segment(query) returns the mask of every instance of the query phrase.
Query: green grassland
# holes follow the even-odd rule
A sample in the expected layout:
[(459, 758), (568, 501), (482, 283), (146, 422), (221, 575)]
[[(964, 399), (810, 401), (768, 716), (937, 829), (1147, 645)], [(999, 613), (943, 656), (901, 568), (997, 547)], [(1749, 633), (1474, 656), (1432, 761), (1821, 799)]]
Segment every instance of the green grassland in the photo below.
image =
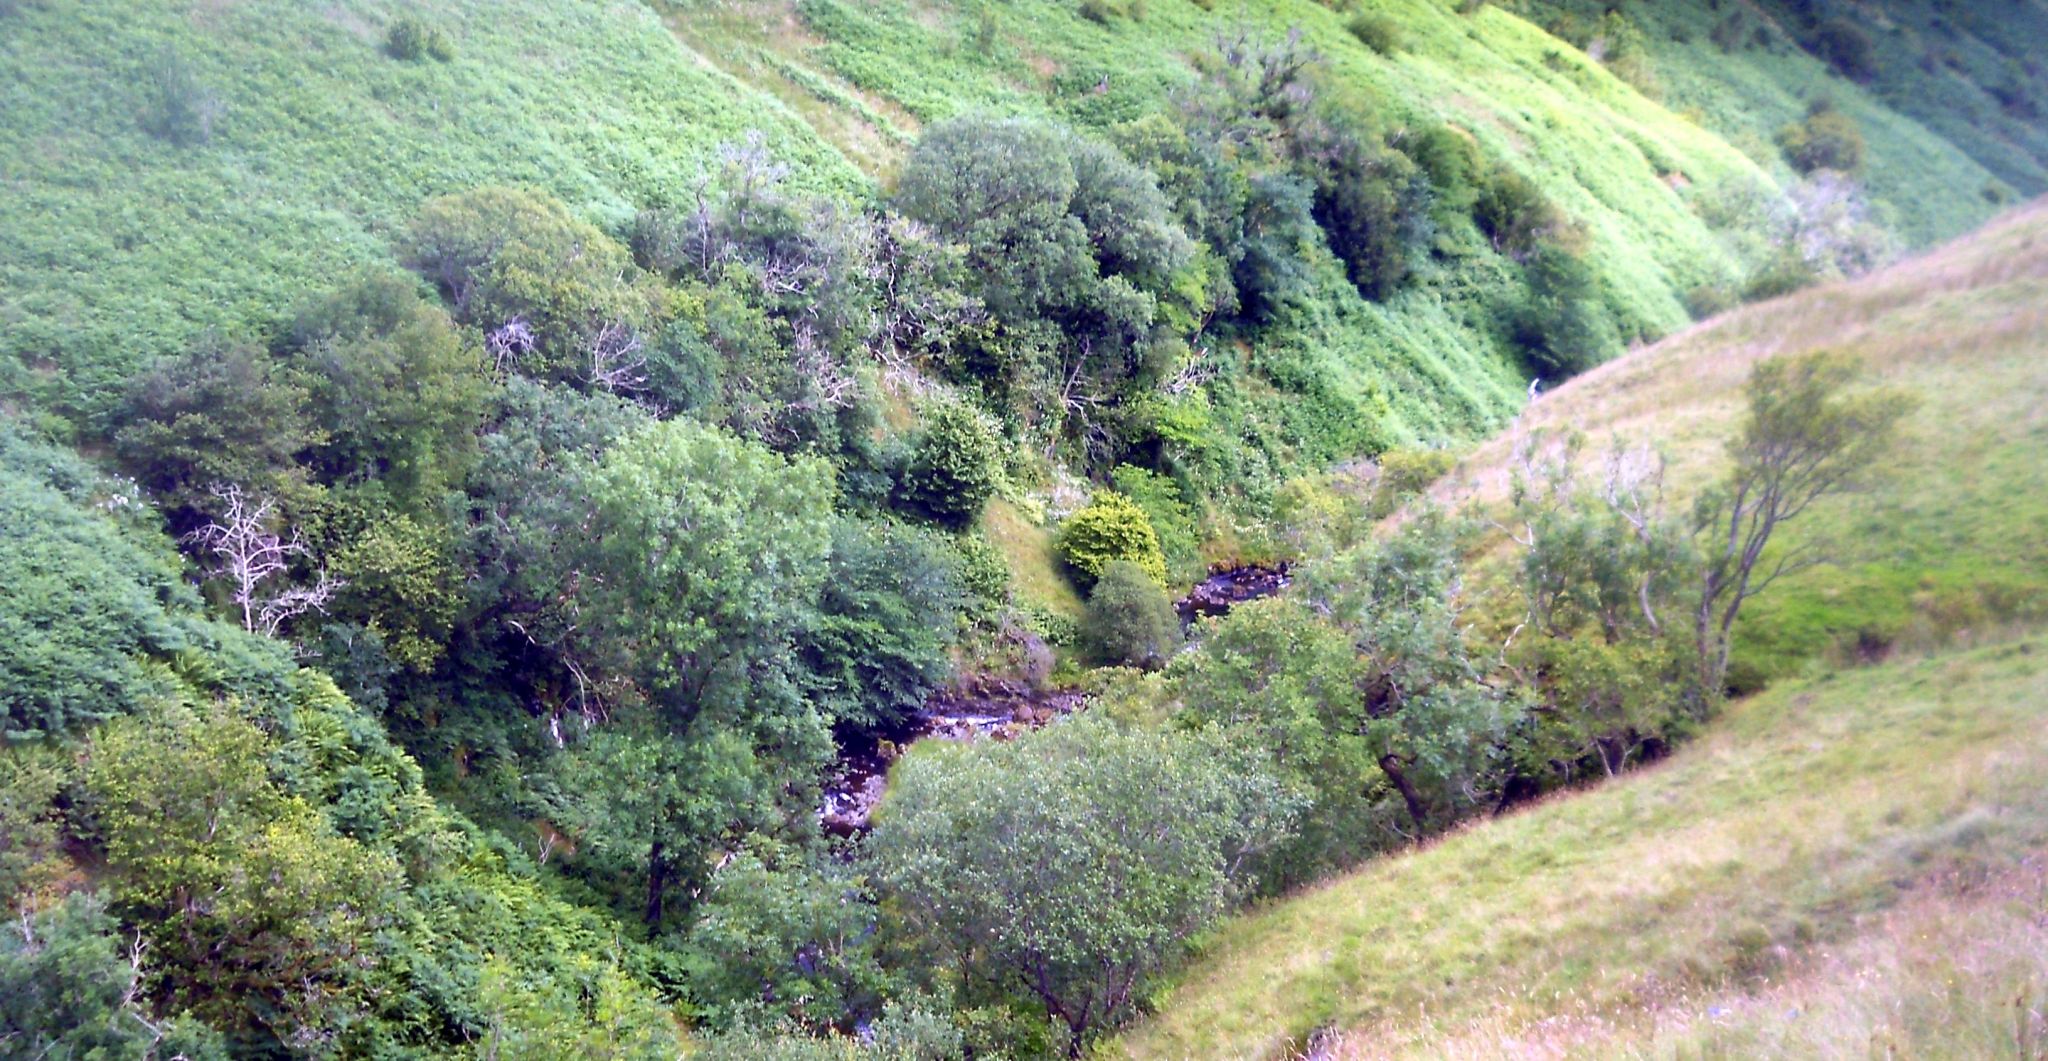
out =
[(2039, 921), (2038, 857), (2048, 849), (2047, 673), (2037, 625), (2048, 599), (2048, 471), (2039, 456), (2048, 450), (2048, 210), (2038, 205), (1863, 281), (1826, 286), (1717, 319), (1594, 371), (1534, 404), (1511, 433), (1476, 450), (1439, 489), (1440, 499), (1488, 501), (1504, 490), (1517, 441), (1538, 428), (1656, 441), (1670, 457), (1674, 499), (1682, 502), (1718, 470), (1749, 367), (1762, 357), (1826, 348), (1856, 351), (1886, 384), (1914, 392), (1921, 403), (1887, 477), (1870, 492), (1831, 499), (1786, 529), (1793, 540), (1831, 541), (1842, 564), (1805, 571), (1760, 597), (1744, 619), (1737, 659), (1792, 677), (1741, 703), (1671, 761), (1601, 788), (1478, 825), (1225, 926), (1121, 1049), (1133, 1057), (1277, 1056), (1323, 1026), (1341, 1032), (1340, 1056), (1847, 1056), (1890, 1047), (1899, 1056), (1988, 1056), (2040, 1031), (2038, 1017), (2014, 1023), (2014, 997), (2038, 991), (2039, 959), (2017, 926)]
[[(1323, 1026), (1340, 1030), (1340, 1056), (1669, 1056), (1672, 1038), (1746, 1054), (1740, 1043), (1787, 1056), (1854, 1056), (1889, 1037), (1902, 1056), (1991, 1056), (2012, 1046), (2011, 999), (2039, 982), (2013, 979), (1998, 916), (1947, 922), (1943, 934), (1901, 939), (1886, 920), (1918, 904), (1983, 905), (1989, 884), (2008, 881), (2048, 846), (2048, 642), (2036, 636), (1954, 655), (1899, 662), (1783, 686), (1734, 707), (1712, 733), (1668, 762), (1599, 789), (1481, 824), (1238, 920), (1209, 939), (1204, 956), (1157, 1003), (1157, 1015), (1117, 1044), (1128, 1057), (1279, 1057)], [(1977, 975), (1958, 989), (1897, 974), (1888, 985), (1908, 1020), (1845, 1026), (1834, 1010), (1877, 1003), (1852, 976), (1833, 991), (1810, 987), (1815, 1014), (1765, 1013), (1750, 999), (1844, 947), (1882, 950), (1888, 941), (1906, 957), (1939, 969), (1942, 952)], [(1717, 1029), (1712, 1021), (1731, 1008), (1748, 1014), (1746, 1028)], [(1956, 947), (1979, 949), (2002, 960), (1973, 964)], [(2038, 960), (2021, 963), (2021, 976), (2039, 976)]]
[[(1850, 5), (1671, 1), (1628, 5), (1626, 13), (1647, 55), (1645, 86), (1673, 111), (1688, 116), (1771, 166), (1776, 159), (1769, 140), (1779, 127), (1800, 117), (1812, 100), (1825, 96), (1857, 122), (1868, 143), (1867, 183), (1907, 238), (1917, 244), (1958, 235), (1990, 178), (2025, 197), (2048, 191), (2048, 141), (2028, 115), (2048, 84), (2025, 66), (2025, 43), (2048, 32), (2048, 6), (2029, 1), (1986, 7), (1911, 1)], [(1811, 15), (1850, 18), (1871, 40), (1873, 70), (1862, 82), (1836, 75), (1802, 44)], [(1610, 5), (1570, 0), (1533, 0), (1520, 6), (1538, 24), (1591, 32)]]
[[(713, 163), (715, 147), (756, 129), (813, 184), (853, 190), (864, 178), (787, 109), (695, 61), (640, 4), (562, 2), (129, 4), (38, 0), (0, 16), (0, 301), (0, 381), (90, 413), (102, 408), (140, 363), (178, 349), (203, 330), (244, 331), (270, 323), (353, 268), (390, 260), (390, 238), (427, 197), (492, 183), (545, 188), (587, 215), (619, 224), (637, 207), (682, 198)], [(208, 141), (178, 145), (145, 132), (158, 70), (171, 60), (184, 64), (196, 89), (217, 101), (218, 119)], [(386, 26), (408, 12), (443, 31), (454, 43), (452, 61), (401, 61), (384, 52)]]
[(1583, 432), (1598, 451), (1612, 439), (1655, 446), (1670, 459), (1671, 505), (1683, 505), (1724, 466), (1722, 446), (1742, 410), (1741, 387), (1751, 365), (1763, 358), (1826, 349), (1853, 352), (1882, 380), (1919, 400), (1905, 437), (1872, 490), (1825, 500), (1800, 522), (1787, 525), (1783, 549), (1811, 543), (1835, 562), (1792, 575), (1755, 602), (1738, 632), (1737, 656), (1749, 680), (1788, 673), (1815, 657), (1882, 653), (1903, 643), (1924, 647), (1950, 636), (2048, 614), (2048, 464), (2048, 366), (2043, 347), (2048, 331), (2048, 210), (2037, 204), (2009, 214), (1984, 230), (1859, 281), (1827, 285), (1713, 320), (1588, 373), (1529, 407), (1512, 430), (1476, 449), (1438, 490), (1442, 501), (1497, 499), (1506, 489), (1515, 448), (1532, 433)]
[[(1466, 16), (1441, 0), (1392, 0), (1368, 6), (1402, 23), (1401, 46), (1381, 56), (1346, 28), (1352, 12), (1302, 0), (1126, 0), (1093, 20), (1067, 0), (990, 3), (701, 0), (654, 5), (528, 0), (507, 4), (370, 2), (119, 5), (72, 0), (10, 3), (0, 44), (0, 392), (92, 421), (135, 368), (209, 330), (246, 332), (276, 320), (296, 301), (353, 268), (388, 259), (392, 231), (428, 196), (495, 182), (539, 186), (614, 229), (636, 208), (685, 198), (723, 144), (758, 128), (804, 186), (853, 193), (882, 181), (925, 123), (969, 111), (1040, 114), (1101, 128), (1154, 111), (1195, 76), (1190, 63), (1233, 33), (1271, 42), (1296, 28), (1338, 81), (1365, 91), (1394, 119), (1451, 121), (1492, 156), (1532, 178), (1591, 234), (1590, 258), (1624, 336), (1658, 337), (1685, 325), (1688, 290), (1737, 282), (1745, 265), (1700, 215), (1698, 198), (1737, 183), (1789, 179), (1764, 138), (1799, 107), (1823, 68), (1795, 48), (1696, 63), (1689, 83), (1674, 59), (1667, 107), (1514, 11), (1490, 5)], [(1451, 233), (1414, 286), (1384, 304), (1362, 301), (1326, 260), (1317, 303), (1273, 331), (1255, 358), (1322, 361), (1326, 386), (1367, 402), (1382, 417), (1382, 442), (1482, 437), (1507, 423), (1524, 382), (1493, 316), (1503, 278), (1470, 268)], [(1989, 172), (1962, 149), (1844, 82), (1837, 93), (1872, 137), (1870, 182), (1916, 240), (1954, 234), (1982, 219)], [(166, 69), (185, 70), (182, 92), (216, 115), (210, 139), (178, 145), (145, 132)], [(408, 15), (444, 32), (453, 45), (452, 60), (399, 61), (383, 48), (388, 26)], [(1302, 439), (1303, 460), (1329, 457)]]

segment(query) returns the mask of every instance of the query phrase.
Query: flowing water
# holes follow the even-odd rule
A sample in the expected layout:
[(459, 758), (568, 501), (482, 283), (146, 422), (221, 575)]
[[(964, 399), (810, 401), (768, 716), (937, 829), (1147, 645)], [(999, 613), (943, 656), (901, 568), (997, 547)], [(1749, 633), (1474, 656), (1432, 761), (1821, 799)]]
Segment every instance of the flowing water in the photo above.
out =
[[(1004, 740), (1085, 706), (1086, 694), (1073, 690), (1040, 690), (1022, 682), (979, 676), (938, 691), (906, 726), (881, 738), (842, 745), (840, 758), (824, 783), (820, 820), (827, 834), (846, 838), (865, 832), (886, 789), (888, 767), (910, 744), (926, 739), (969, 741), (984, 739)], [(1225, 614), (1235, 605), (1277, 593), (1291, 582), (1286, 564), (1271, 567), (1252, 565), (1215, 570), (1175, 605), (1184, 623)]]

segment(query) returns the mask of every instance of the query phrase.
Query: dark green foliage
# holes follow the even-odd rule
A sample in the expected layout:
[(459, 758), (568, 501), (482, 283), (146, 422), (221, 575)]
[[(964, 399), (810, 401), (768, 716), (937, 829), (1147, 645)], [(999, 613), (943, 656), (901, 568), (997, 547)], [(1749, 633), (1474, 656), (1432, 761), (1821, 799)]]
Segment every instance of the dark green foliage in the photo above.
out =
[(1380, 56), (1390, 56), (1403, 47), (1403, 32), (1399, 21), (1392, 16), (1382, 12), (1362, 12), (1353, 16), (1346, 24), (1347, 30), (1362, 43)]
[(1445, 219), (1473, 215), (1485, 182), (1486, 164), (1472, 136), (1446, 124), (1431, 123), (1411, 131), (1400, 143), (1400, 147), (1427, 175), (1439, 217)]
[(1181, 644), (1180, 622), (1164, 590), (1146, 571), (1128, 560), (1113, 560), (1104, 567), (1089, 596), (1087, 611), (1082, 624), (1082, 641), (1096, 658), (1107, 664), (1136, 666), (1151, 669), (1163, 665)]
[(1298, 601), (1282, 598), (1241, 604), (1220, 620), (1200, 626), (1192, 648), (1175, 659), (1167, 672), (1173, 693), (1189, 720), (1222, 726), (1249, 747), (1261, 749), (1278, 775), (1309, 796), (1295, 837), (1260, 860), (1261, 887), (1274, 892), (1304, 883), (1329, 870), (1350, 866), (1388, 843), (1389, 830), (1373, 804), (1388, 784), (1367, 731), (1370, 723), (1359, 687), (1365, 671), (1345, 633)]
[(1849, 19), (1837, 17), (1823, 20), (1813, 31), (1809, 48), (1839, 75), (1849, 80), (1864, 83), (1875, 79), (1879, 72), (1877, 52), (1871, 38), (1864, 29)]
[(1802, 174), (1824, 169), (1852, 174), (1862, 168), (1865, 152), (1865, 142), (1860, 130), (1852, 119), (1823, 100), (1814, 106), (1803, 121), (1785, 126), (1775, 137), (1789, 164)]
[(473, 449), (475, 433), (483, 417), (487, 385), (474, 339), (458, 331), (441, 308), (423, 303), (410, 282), (380, 273), (327, 297), (302, 312), (289, 331), (290, 356), (307, 384), (307, 409), (317, 439), (304, 455), (306, 465), (320, 481), (331, 484), (375, 481), (412, 510), (418, 511), (461, 475)]
[(1081, 0), (1078, 11), (1082, 18), (1107, 26), (1122, 14), (1121, 10), (1109, 0)]
[(715, 1028), (730, 1029), (772, 1014), (814, 1034), (876, 1017), (893, 978), (882, 968), (873, 926), (878, 915), (863, 880), (838, 864), (814, 869), (793, 852), (758, 843), (733, 855), (712, 877), (679, 955), (689, 974), (691, 996)]
[(843, 520), (833, 528), (833, 546), (816, 613), (798, 636), (799, 648), (815, 678), (812, 698), (833, 722), (851, 729), (893, 730), (911, 717), (950, 670), (945, 651), (954, 638), (965, 602), (963, 584), (952, 553), (927, 535), (907, 528)]
[(454, 58), (453, 45), (447, 35), (440, 29), (409, 16), (396, 19), (387, 30), (386, 49), (395, 59), (416, 62), (431, 58), (440, 62), (448, 62)]
[(1503, 167), (1479, 188), (1473, 211), (1475, 221), (1497, 250), (1519, 261), (1530, 256), (1562, 227), (1563, 221), (1555, 207), (1537, 185), (1517, 171)]
[(21, 439), (10, 425), (0, 421), (0, 586), (0, 701), (5, 743), (77, 734), (91, 724), (131, 711), (159, 687), (141, 664), (143, 657), (164, 657), (189, 646), (190, 632), (166, 610), (195, 603), (168, 548), (139, 545), (145, 539), (123, 532), (120, 517), (141, 518), (146, 511), (141, 497), (102, 480), (77, 457)]
[(1240, 752), (1214, 733), (1181, 734), (1123, 727), (1102, 712), (1087, 712), (1011, 742), (920, 749), (897, 767), (895, 781), (870, 842), (875, 871), (889, 902), (905, 913), (905, 929), (937, 949), (970, 989), (985, 984), (1008, 997), (1027, 999), (1066, 1027), (1071, 1053), (1096, 1031), (1121, 1020), (1180, 944), (1223, 912), (1240, 889), (1247, 858), (1283, 837), (1294, 802)]
[(1089, 505), (1073, 514), (1061, 525), (1056, 541), (1057, 553), (1080, 585), (1090, 587), (1112, 561), (1130, 561), (1157, 584), (1164, 586), (1166, 579), (1164, 558), (1157, 537), (1144, 511), (1124, 495), (1105, 490), (1097, 493)]
[(792, 461), (715, 429), (678, 419), (648, 426), (619, 441), (588, 476), (588, 542), (577, 546), (567, 579), (571, 598), (554, 602), (548, 649), (574, 681), (573, 705), (588, 716), (609, 718), (565, 757), (562, 791), (577, 839), (603, 858), (595, 866), (631, 872), (645, 888), (641, 915), (651, 929), (662, 926), (669, 892), (703, 884), (712, 851), (747, 829), (768, 825), (799, 780), (813, 777), (830, 751), (823, 718), (802, 696), (794, 639), (815, 608), (830, 549), (831, 477), (820, 461)]
[(304, 479), (296, 459), (299, 453), (325, 440), (309, 414), (307, 381), (260, 347), (248, 343), (215, 341), (157, 365), (131, 382), (114, 437), (114, 448), (124, 470), (159, 499), (171, 515), (174, 529), (188, 530), (197, 514), (211, 504), (207, 493), (214, 484), (230, 484), (268, 495), (285, 494)]
[(1562, 247), (1547, 246), (1535, 252), (1525, 265), (1527, 295), (1511, 317), (1511, 332), (1532, 371), (1543, 378), (1554, 380), (1573, 375), (1599, 364), (1618, 351), (1621, 345), (1592, 269), (1583, 258)]
[(923, 425), (897, 488), (897, 497), (907, 509), (954, 528), (972, 525), (995, 490), (1001, 456), (1000, 439), (983, 417), (968, 404), (946, 401), (926, 406)]
[(22, 915), (0, 930), (0, 1008), (0, 1051), (17, 1057), (99, 1059), (129, 1058), (206, 1061), (228, 1057), (219, 1036), (191, 1020), (153, 1020), (140, 1006), (143, 970), (129, 962), (115, 923), (96, 896), (75, 892), (47, 909)]
[(1109, 146), (1031, 121), (963, 118), (930, 127), (903, 168), (895, 201), (904, 214), (967, 248), (966, 271), (994, 326), (991, 335), (956, 352), (949, 369), (964, 380), (971, 379), (1032, 420), (1050, 422), (1081, 444), (1091, 463), (1116, 449), (1115, 429), (1107, 414), (1118, 394), (1143, 372), (1169, 284), (1191, 261), (1193, 250), (1152, 177)]

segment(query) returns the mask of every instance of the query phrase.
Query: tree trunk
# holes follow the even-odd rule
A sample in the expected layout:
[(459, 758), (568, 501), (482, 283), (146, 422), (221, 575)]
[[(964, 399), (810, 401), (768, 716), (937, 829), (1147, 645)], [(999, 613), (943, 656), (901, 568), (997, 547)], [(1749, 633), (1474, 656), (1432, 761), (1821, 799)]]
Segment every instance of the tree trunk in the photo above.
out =
[(670, 869), (663, 842), (658, 839), (652, 843), (648, 863), (648, 884), (644, 922), (651, 931), (659, 930), (663, 916), (665, 892), (667, 888)]
[(1380, 756), (1379, 765), (1404, 800), (1419, 835), (1426, 830), (1426, 808), (1412, 782), (1406, 777), (1403, 760), (1391, 754)]

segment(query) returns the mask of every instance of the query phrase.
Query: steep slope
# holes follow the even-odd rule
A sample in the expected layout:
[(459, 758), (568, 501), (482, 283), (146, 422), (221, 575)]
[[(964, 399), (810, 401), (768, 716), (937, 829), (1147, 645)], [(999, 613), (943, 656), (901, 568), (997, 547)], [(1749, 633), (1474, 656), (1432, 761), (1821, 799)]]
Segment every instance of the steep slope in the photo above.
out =
[(1737, 655), (1768, 675), (1832, 647), (1878, 654), (1902, 640), (1925, 642), (2016, 615), (2040, 614), (2048, 599), (2048, 469), (2039, 458), (2048, 436), (2048, 204), (2034, 203), (1970, 236), (1856, 282), (1828, 285), (1712, 320), (1590, 372), (1532, 404), (1508, 432), (1473, 451), (1437, 491), (1443, 501), (1498, 498), (1506, 489), (1516, 450), (1532, 433), (1580, 430), (1601, 447), (1610, 439), (1653, 444), (1668, 458), (1672, 505), (1684, 505), (1724, 464), (1722, 443), (1742, 409), (1741, 386), (1757, 360), (1827, 348), (1856, 354), (1887, 383), (1910, 391), (1920, 403), (1880, 485), (1864, 494), (1824, 500), (1809, 518), (1789, 525), (1781, 549), (1806, 541), (1824, 545), (1835, 564), (1794, 575), (1755, 602), (1741, 632)]
[(1852, 1021), (1860, 982), (1805, 992), (1814, 1016), (1762, 1015), (1771, 1035), (1748, 1040), (1760, 1053), (1790, 1056), (1858, 1055), (1886, 1026), (1902, 1056), (1988, 1056), (2011, 1045), (2010, 999), (2040, 975), (2037, 959), (2010, 964), (2000, 916), (1950, 924), (1935, 943), (1897, 939), (1885, 918), (1914, 915), (1917, 904), (1985, 906), (1982, 885), (2024, 872), (2025, 860), (2048, 853), (2048, 643), (2038, 636), (1976, 651), (1859, 671), (1775, 690), (1733, 708), (1715, 732), (1666, 763), (1598, 789), (1477, 826), (1248, 916), (1218, 932), (1195, 967), (1157, 1003), (1158, 1015), (1119, 1044), (1130, 1057), (1280, 1057), (1322, 1027), (1338, 1030), (1336, 1057), (1616, 1056), (1663, 1038), (1739, 1049), (1741, 1028), (1715, 1029), (1767, 977), (1776, 980), (1847, 945), (1889, 954), (1898, 966), (1942, 970), (1940, 948), (1968, 948), (1987, 960), (1952, 950), (1953, 966), (1974, 973), (1956, 987), (1895, 972), (1885, 985), (1900, 999), (1945, 1007), (1948, 1019), (1915, 1024), (1881, 1012)]
[[(1444, 500), (1499, 498), (1518, 445), (1533, 431), (1567, 428), (1657, 442), (1671, 458), (1671, 486), (1681, 502), (1717, 470), (1749, 367), (1760, 358), (1821, 348), (1849, 349), (1923, 401), (1890, 479), (1873, 493), (1830, 500), (1787, 532), (1855, 547), (1845, 565), (1808, 571), (1757, 600), (1737, 655), (1808, 675), (1735, 706), (1706, 738), (1644, 774), (1481, 825), (1230, 924), (1123, 1047), (1134, 1057), (1272, 1056), (1324, 1025), (1345, 1030), (1343, 1051), (1360, 1056), (1562, 1055), (1739, 1044), (1798, 1056), (1865, 1046), (1882, 1020), (1906, 1053), (1963, 1056), (2011, 1041), (2010, 1015), (2015, 952), (1987, 934), (1957, 930), (1917, 943), (1913, 928), (1940, 921), (1959, 889), (2008, 879), (2048, 843), (2048, 758), (2037, 753), (2047, 718), (2040, 638), (2003, 640), (2000, 624), (2037, 622), (2048, 599), (2048, 543), (2042, 540), (2048, 442), (2048, 208), (2036, 203), (1969, 237), (1857, 283), (1831, 285), (1714, 320), (1592, 372), (1536, 402), (1509, 435), (1478, 449), (1439, 491)], [(1854, 971), (1827, 957), (1842, 943), (1893, 972), (1881, 997), (1897, 1001), (1896, 1020), (1857, 1006)], [(1989, 649), (1838, 673), (1831, 666), (1896, 650), (1942, 651), (1955, 642), (1993, 641)], [(1971, 989), (1947, 996), (1938, 948), (1980, 948)], [(1798, 999), (1831, 1017), (1792, 1027), (1757, 1016), (1773, 999)], [(1809, 979), (1751, 998), (1752, 982), (1789, 962)], [(1996, 887), (1968, 898), (1986, 926), (2004, 923)], [(1946, 1024), (1912, 1017), (1940, 997), (1952, 1000)]]
[[(864, 184), (854, 169), (786, 109), (692, 59), (639, 3), (340, 3), (134, 4), (59, 1), (13, 5), (0, 18), (0, 293), (0, 390), (34, 393), (89, 412), (102, 408), (136, 367), (208, 330), (243, 331), (270, 323), (353, 267), (390, 259), (389, 237), (429, 197), (493, 183), (539, 186), (593, 217), (621, 223), (636, 207), (685, 197), (725, 143), (756, 129), (814, 185), (852, 189)], [(454, 47), (452, 60), (401, 61), (385, 51), (387, 26), (407, 14), (442, 32)]]
[[(759, 0), (649, 4), (519, 0), (515, 3), (168, 4), (139, 9), (88, 0), (37, 0), (0, 11), (0, 281), (0, 395), (94, 421), (135, 367), (210, 330), (245, 332), (278, 320), (293, 302), (350, 268), (387, 258), (392, 229), (428, 196), (490, 183), (538, 185), (613, 230), (636, 208), (686, 198), (722, 144), (757, 128), (802, 185), (853, 192), (886, 175), (926, 122), (970, 111), (1038, 113), (1098, 129), (1159, 109), (1223, 37), (1278, 41), (1294, 27), (1340, 81), (1370, 90), (1394, 116), (1452, 122), (1588, 226), (1593, 264), (1623, 336), (1657, 336), (1686, 324), (1689, 292), (1735, 286), (1751, 266), (1705, 218), (1731, 189), (1782, 186), (1791, 178), (1761, 133), (1797, 110), (1821, 68), (1809, 57), (1740, 59), (1736, 87), (1720, 84), (1708, 63), (1692, 65), (1701, 85), (1660, 104), (1522, 15), (1489, 5), (1465, 15), (1438, 0), (1391, 0), (1372, 9), (1400, 23), (1399, 43), (1379, 55), (1350, 32), (1354, 12), (1304, 0), (958, 3)], [(1524, 380), (1496, 319), (1512, 281), (1451, 240), (1413, 287), (1380, 304), (1361, 300), (1325, 260), (1315, 303), (1265, 336), (1255, 358), (1328, 360), (1337, 388), (1378, 410), (1394, 442), (1480, 437), (1500, 428), (1519, 403)], [(1960, 232), (1991, 209), (1976, 193), (1992, 176), (1965, 152), (1850, 86), (1844, 104), (1874, 130), (1870, 182), (1899, 207), (1903, 230), (1919, 239)], [(387, 54), (385, 34), (404, 17), (446, 34), (453, 57), (404, 61)], [(1759, 115), (1742, 127), (1680, 114), (1706, 92), (1718, 112)]]

